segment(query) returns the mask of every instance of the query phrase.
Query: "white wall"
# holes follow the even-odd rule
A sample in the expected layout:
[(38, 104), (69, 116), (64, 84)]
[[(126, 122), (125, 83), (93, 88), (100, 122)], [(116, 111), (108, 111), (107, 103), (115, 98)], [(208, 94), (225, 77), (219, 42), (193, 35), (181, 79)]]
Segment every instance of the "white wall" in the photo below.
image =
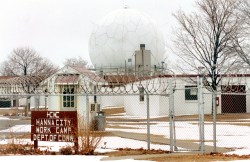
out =
[(109, 96), (102, 96), (100, 97), (100, 101), (101, 107), (107, 107), (112, 106), (123, 107), (124, 105), (124, 96), (117, 96), (111, 95)]
[(27, 99), (28, 98), (23, 98), (19, 99), (19, 106), (26, 106), (27, 102), (26, 103)]
[(170, 114), (169, 113), (169, 97), (165, 96), (159, 96), (159, 105), (160, 107), (159, 114), (166, 115)]
[(77, 101), (77, 111), (80, 118), (81, 119), (85, 120), (86, 119), (88, 114), (87, 113), (88, 109), (86, 101), (86, 96), (80, 95), (82, 96), (78, 96), (77, 99), (78, 103)]
[[(160, 108), (160, 96), (158, 95), (149, 95), (149, 102), (150, 116), (158, 116), (167, 115), (162, 113), (160, 111), (161, 106)], [(146, 96), (144, 97), (145, 99), (145, 104), (146, 102)]]
[(139, 94), (138, 96), (136, 95), (131, 96), (133, 95), (129, 96), (125, 96), (124, 99), (124, 107), (127, 115), (136, 116), (146, 116), (146, 111), (147, 113), (146, 106), (146, 101), (142, 102), (139, 101)]
[(39, 108), (44, 108), (45, 106), (45, 96), (44, 95), (40, 95), (38, 96), (32, 96), (30, 99), (30, 107), (33, 108), (38, 108), (39, 105)]
[[(146, 94), (144, 97), (144, 101), (139, 101), (139, 94), (137, 95), (128, 95), (124, 97), (124, 107), (127, 115), (136, 116), (147, 116), (147, 98)], [(149, 112), (150, 116), (158, 116), (163, 115), (165, 114), (161, 114), (160, 111), (159, 96), (157, 95), (149, 95)]]
[(198, 114), (198, 101), (196, 100), (185, 100), (185, 87), (184, 85), (177, 88), (181, 88), (182, 89), (175, 90), (174, 95), (174, 109), (175, 115), (185, 115)]
[(49, 95), (48, 98), (48, 110), (51, 111), (59, 111), (60, 109), (60, 96), (58, 95)]

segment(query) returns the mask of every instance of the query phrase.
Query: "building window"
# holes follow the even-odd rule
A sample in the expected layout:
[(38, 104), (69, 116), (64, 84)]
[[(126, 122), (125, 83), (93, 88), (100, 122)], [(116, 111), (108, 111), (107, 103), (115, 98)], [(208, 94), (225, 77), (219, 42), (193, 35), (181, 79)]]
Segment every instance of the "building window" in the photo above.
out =
[(61, 91), (63, 95), (62, 98), (62, 104), (63, 108), (75, 108), (75, 96), (72, 94), (75, 94), (75, 86), (71, 85), (64, 85), (62, 86), (61, 87)]
[(5, 108), (3, 107), (7, 108), (5, 107), (11, 107), (11, 103), (10, 99), (6, 98), (0, 98), (0, 108)]
[(198, 99), (198, 95), (197, 97), (198, 94), (198, 91), (197, 86), (185, 86), (185, 100), (197, 100)]
[(139, 89), (139, 101), (142, 102), (144, 101), (144, 88), (142, 87), (137, 88)]

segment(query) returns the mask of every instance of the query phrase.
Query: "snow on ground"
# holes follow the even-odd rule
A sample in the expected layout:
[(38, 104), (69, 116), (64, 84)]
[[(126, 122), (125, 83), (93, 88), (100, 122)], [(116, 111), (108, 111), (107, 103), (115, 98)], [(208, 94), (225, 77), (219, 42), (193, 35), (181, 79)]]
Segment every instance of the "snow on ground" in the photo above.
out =
[[(249, 140), (250, 134), (250, 130), (249, 126), (240, 126), (234, 125), (224, 122), (217, 122), (216, 131), (217, 129), (217, 134), (216, 138), (217, 142), (217, 146), (220, 147), (232, 148), (232, 151), (227, 154), (230, 154), (246, 155), (250, 154), (250, 145)], [(190, 121), (192, 122), (175, 122), (176, 130), (176, 137), (177, 139), (186, 140), (195, 140), (199, 139), (199, 128), (197, 123)], [(150, 126), (150, 133), (152, 134), (159, 135), (163, 135), (167, 138), (169, 138), (169, 123), (165, 122), (159, 122)], [(146, 125), (129, 125), (129, 126), (124, 124), (119, 126), (128, 127), (133, 127), (137, 129), (123, 129), (119, 128), (120, 131), (138, 133), (146, 133), (147, 131)], [(205, 140), (209, 141), (213, 140), (213, 126), (211, 122), (206, 122), (205, 124), (205, 128), (204, 132), (205, 136)], [(206, 145), (210, 145), (213, 146), (213, 142), (206, 142)], [(106, 129), (110, 131), (117, 129), (110, 129)]]
[[(54, 156), (56, 155), (37, 156), (39, 155), (24, 156), (20, 156), (12, 155), (10, 156), (0, 156), (0, 161), (8, 161), (29, 162), (43, 162), (49, 159), (51, 161), (55, 161), (66, 162), (70, 161), (79, 162), (85, 161), (89, 162), (93, 162), (102, 161), (102, 158), (106, 157), (104, 156), (93, 156), (87, 155), (89, 156), (81, 155), (69, 155), (71, 156), (60, 155)], [(130, 142), (130, 148), (138, 148), (138, 146), (140, 146), (146, 148), (146, 142), (136, 141), (118, 137), (104, 137), (101, 142), (99, 148), (96, 149), (96, 151), (101, 153), (115, 151), (116, 148), (123, 148), (127, 147), (123, 144), (129, 144)], [(1, 136), (1, 133), (18, 132), (30, 132), (31, 126), (29, 125), (18, 125), (8, 129), (0, 131), (0, 144), (7, 144), (13, 141), (11, 141), (7, 139), (6, 140), (4, 136)], [(38, 145), (41, 150), (58, 151), (61, 147), (69, 145), (73, 145), (73, 143), (61, 142), (49, 142), (39, 141)], [(125, 160), (115, 160), (118, 162), (128, 162), (132, 161), (145, 162), (149, 162), (146, 160), (145, 160), (123, 159)], [(34, 142), (29, 139), (20, 139), (22, 140), (17, 140), (17, 143), (22, 144), (32, 143)]]
[[(232, 151), (228, 153), (231, 154), (246, 155), (250, 154), (250, 145), (249, 140), (250, 134), (250, 130), (248, 126), (243, 126), (231, 125), (227, 123), (223, 122), (223, 123), (217, 122), (217, 146), (220, 147), (232, 148)], [(99, 152), (112, 151), (117, 148), (147, 148), (147, 143), (143, 141), (128, 139), (117, 137), (104, 137), (97, 150), (95, 150)], [(191, 121), (187, 122), (175, 122), (176, 130), (176, 139), (186, 139), (195, 140), (199, 139), (198, 124)], [(169, 122), (154, 122), (150, 127), (150, 133), (156, 135), (163, 135), (167, 138), (169, 138)], [(121, 126), (126, 127), (122, 129), (106, 128), (107, 131), (115, 131), (117, 130), (126, 132), (141, 133), (146, 133), (147, 129), (146, 125), (140, 125), (142, 124), (134, 125), (129, 125), (121, 124)], [(17, 125), (8, 129), (0, 131), (0, 145), (8, 142), (3, 135), (1, 137), (1, 131), (6, 133), (11, 132), (31, 132), (31, 125)], [(45, 148), (49, 148), (53, 151), (58, 151), (60, 147), (65, 146), (65, 143), (59, 142), (45, 142), (39, 141), (39, 146)], [(213, 127), (212, 123), (207, 122), (205, 125), (205, 140), (213, 140)], [(156, 149), (169, 150), (169, 146), (165, 145), (151, 144), (150, 147), (152, 149)], [(88, 156), (86, 160), (88, 161), (92, 160), (97, 161), (101, 159), (101, 157), (94, 157)], [(10, 157), (0, 157), (0, 160), (6, 160)], [(83, 161), (82, 156), (74, 156), (75, 159), (79, 158)], [(213, 142), (206, 142), (206, 145), (213, 145)], [(39, 162), (40, 158), (32, 159), (32, 161), (35, 160)], [(27, 139), (23, 142), (33, 142)], [(109, 125), (115, 124), (115, 122), (111, 122)], [(15, 157), (20, 161), (22, 158)], [(145, 123), (144, 121), (140, 123)], [(2, 158), (7, 158), (3, 159)]]
[[(52, 155), (41, 156), (35, 155), (37, 156), (0, 156), (0, 161), (10, 161), (27, 162), (38, 162), (51, 161), (58, 162), (56, 161), (65, 162), (73, 161), (76, 162), (93, 162), (102, 161), (101, 159), (106, 156), (92, 156), (74, 155), (69, 156), (61, 155), (56, 155), (58, 156)], [(141, 162), (148, 162), (150, 161), (140, 160), (126, 159), (124, 160), (115, 160), (118, 162), (132, 162), (130, 161), (136, 162), (134, 161)], [(108, 161), (104, 160), (107, 162), (110, 162)]]
[[(216, 136), (217, 142), (217, 146), (220, 147), (232, 148), (234, 150), (228, 153), (231, 154), (246, 155), (250, 154), (250, 143), (245, 141), (249, 141), (250, 133), (250, 128), (247, 126), (238, 126), (223, 122), (224, 123), (217, 122), (217, 138)], [(188, 140), (195, 140), (199, 139), (199, 128), (197, 124), (193, 122), (175, 122), (176, 130), (176, 137), (177, 139)], [(169, 123), (165, 122), (158, 122), (156, 125), (152, 124), (150, 128), (150, 132), (151, 134), (160, 135), (165, 135), (166, 138), (169, 138)], [(130, 127), (138, 128), (136, 129), (121, 129), (119, 128), (120, 131), (138, 133), (146, 133), (146, 126), (144, 125), (130, 125), (128, 126)], [(209, 141), (213, 140), (213, 127), (212, 123), (206, 123), (205, 126), (205, 140)], [(210, 145), (213, 146), (213, 142), (206, 142), (206, 145)], [(114, 130), (118, 130), (116, 129), (110, 129), (106, 129), (110, 131)], [(124, 125), (120, 125), (124, 127), (125, 127), (129, 125)]]
[[(103, 137), (99, 147), (97, 150), (98, 152), (102, 152), (107, 151), (111, 149), (122, 148), (131, 148), (135, 149), (140, 148), (147, 148), (147, 143), (143, 141), (140, 141), (123, 138), (117, 137)], [(16, 126), (0, 131), (0, 134), (2, 133), (17, 132), (31, 132), (31, 126), (29, 125), (16, 125)], [(50, 150), (53, 151), (58, 151), (60, 147), (70, 144), (72, 144), (73, 143), (54, 142), (47, 142), (39, 141), (39, 146), (47, 146), (52, 149)], [(165, 145), (152, 144), (149, 146), (153, 149), (169, 150), (169, 146)], [(4, 144), (8, 143), (8, 140), (5, 139), (5, 137), (0, 135), (0, 143), (0, 144)], [(26, 143), (30, 143), (33, 142), (29, 139), (25, 139), (27, 140), (17, 141), (20, 142)], [(106, 149), (101, 149), (101, 148), (105, 148)], [(55, 147), (57, 148), (52, 148)]]

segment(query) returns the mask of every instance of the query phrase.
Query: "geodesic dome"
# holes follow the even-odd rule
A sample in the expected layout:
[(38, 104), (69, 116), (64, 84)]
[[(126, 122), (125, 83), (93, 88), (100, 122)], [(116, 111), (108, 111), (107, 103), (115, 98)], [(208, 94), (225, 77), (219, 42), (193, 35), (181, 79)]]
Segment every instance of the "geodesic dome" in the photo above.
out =
[[(140, 44), (145, 44), (145, 50), (151, 50), (151, 66), (158, 65), (163, 61), (165, 53), (165, 42), (162, 33), (158, 30), (156, 26), (153, 22), (147, 15), (140, 12), (132, 9), (124, 8), (112, 12), (107, 15), (97, 24), (90, 37), (89, 42), (89, 55), (92, 62), (93, 66), (98, 67), (124, 67), (128, 60), (133, 60), (135, 51), (140, 49)], [(131, 62), (134, 64), (134, 61)]]

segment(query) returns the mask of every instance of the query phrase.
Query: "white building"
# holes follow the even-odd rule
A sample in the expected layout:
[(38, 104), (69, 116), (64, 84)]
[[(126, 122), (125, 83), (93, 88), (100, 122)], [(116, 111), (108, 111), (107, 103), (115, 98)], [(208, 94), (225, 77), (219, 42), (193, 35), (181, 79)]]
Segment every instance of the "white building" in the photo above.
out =
[[(174, 91), (174, 110), (176, 115), (187, 115), (198, 114), (198, 92), (196, 83), (190, 81), (190, 77), (193, 81), (197, 80), (197, 75), (174, 75), (176, 76), (167, 75), (138, 77), (132, 76), (112, 76), (107, 76), (103, 78), (84, 68), (65, 66), (53, 75), (41, 82), (39, 89), (36, 94), (29, 94), (31, 97), (30, 102), (31, 108), (45, 107), (52, 111), (58, 111), (62, 110), (67, 111), (78, 111), (80, 115), (86, 115), (88, 112), (91, 117), (96, 115), (95, 113), (107, 107), (124, 107), (126, 114), (134, 116), (146, 116), (148, 106), (150, 116), (167, 116), (169, 113), (169, 94), (170, 80), (172, 80)], [(250, 75), (247, 74), (243, 75), (225, 75), (222, 79), (220, 86), (218, 86), (217, 101), (217, 113), (250, 113), (250, 95), (249, 91), (250, 79)], [(204, 110), (205, 114), (211, 114), (212, 108), (212, 94), (207, 86), (203, 88)], [(9, 98), (8, 102), (10, 107), (14, 107), (14, 100), (17, 93), (6, 91), (5, 88), (8, 88), (2, 80), (1, 92), (2, 96), (8, 96)], [(19, 95), (19, 105), (27, 105), (27, 96), (26, 98), (23, 93)], [(94, 109), (91, 108), (91, 104), (95, 105)], [(147, 99), (149, 99), (149, 105), (147, 105)]]

